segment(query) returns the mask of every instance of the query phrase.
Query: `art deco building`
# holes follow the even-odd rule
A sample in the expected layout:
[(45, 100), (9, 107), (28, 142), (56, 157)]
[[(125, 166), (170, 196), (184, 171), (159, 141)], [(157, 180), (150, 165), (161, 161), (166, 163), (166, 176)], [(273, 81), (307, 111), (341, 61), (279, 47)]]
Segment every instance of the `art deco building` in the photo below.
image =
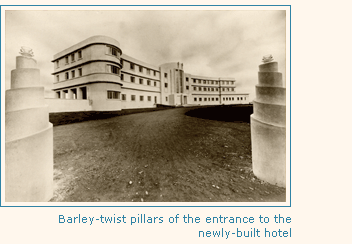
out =
[(198, 76), (185, 73), (183, 64), (178, 62), (164, 64), (157, 66), (140, 61), (122, 53), (119, 42), (110, 37), (102, 36), (93, 36), (54, 55), (53, 62), (55, 66), (54, 73), (54, 90), (57, 98), (49, 101), (50, 112), (77, 111), (114, 111), (124, 109), (154, 107), (158, 104), (174, 106), (230, 104), (249, 103), (248, 94), (236, 94), (236, 81), (232, 78), (227, 79)]

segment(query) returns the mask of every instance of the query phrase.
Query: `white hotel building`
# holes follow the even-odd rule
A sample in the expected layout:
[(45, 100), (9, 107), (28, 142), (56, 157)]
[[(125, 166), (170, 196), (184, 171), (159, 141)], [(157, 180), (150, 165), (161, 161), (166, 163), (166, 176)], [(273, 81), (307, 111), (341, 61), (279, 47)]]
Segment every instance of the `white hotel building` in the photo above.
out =
[(104, 36), (93, 36), (54, 55), (53, 62), (55, 66), (54, 71), (54, 90), (56, 99), (46, 99), (49, 105), (50, 112), (81, 111), (117, 111), (122, 109), (145, 108), (153, 108), (158, 104), (174, 106), (209, 105), (249, 103), (249, 94), (236, 94), (236, 83), (234, 78), (212, 78), (184, 73), (183, 63), (168, 63), (157, 66), (140, 61), (122, 53), (119, 43), (112, 38)]

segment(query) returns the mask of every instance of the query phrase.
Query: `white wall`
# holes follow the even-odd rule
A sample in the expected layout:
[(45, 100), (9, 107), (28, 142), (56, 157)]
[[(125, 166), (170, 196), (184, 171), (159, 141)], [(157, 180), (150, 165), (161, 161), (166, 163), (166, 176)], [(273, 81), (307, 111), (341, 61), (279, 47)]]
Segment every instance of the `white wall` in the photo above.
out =
[(60, 112), (73, 112), (86, 111), (90, 111), (93, 109), (92, 108), (89, 104), (89, 100), (66, 99), (65, 99), (45, 98), (45, 103), (48, 105), (49, 109), (49, 113)]

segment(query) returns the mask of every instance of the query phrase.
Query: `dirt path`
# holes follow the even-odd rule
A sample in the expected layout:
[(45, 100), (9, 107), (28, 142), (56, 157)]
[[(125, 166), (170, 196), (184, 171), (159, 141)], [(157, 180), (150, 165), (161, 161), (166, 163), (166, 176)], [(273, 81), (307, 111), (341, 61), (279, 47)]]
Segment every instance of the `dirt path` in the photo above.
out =
[(85, 202), (94, 201), (108, 202), (113, 201), (119, 202), (128, 201), (177, 202), (246, 201), (285, 201), (285, 189), (261, 182), (253, 174), (251, 170), (251, 158), (250, 127), (249, 123), (238, 123), (201, 119), (184, 115), (192, 108), (180, 108), (153, 112), (128, 115), (102, 120), (92, 121), (54, 127), (54, 173), (55, 191), (52, 201), (81, 201)]

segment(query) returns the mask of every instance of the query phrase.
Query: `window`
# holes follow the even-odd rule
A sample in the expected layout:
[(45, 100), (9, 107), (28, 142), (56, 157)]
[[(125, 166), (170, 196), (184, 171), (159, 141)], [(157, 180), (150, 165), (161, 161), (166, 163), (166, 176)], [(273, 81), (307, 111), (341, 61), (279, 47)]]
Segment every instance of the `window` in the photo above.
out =
[(154, 76), (156, 76), (156, 71), (154, 69)]
[(65, 74), (65, 79), (68, 80), (69, 78), (69, 73), (67, 71)]
[(150, 75), (150, 69), (147, 69), (147, 74)]
[(201, 80), (198, 80), (198, 83), (201, 84)]
[(186, 90), (189, 90), (189, 86), (186, 86)]
[(143, 67), (141, 66), (139, 66), (139, 72), (143, 73), (141, 72), (143, 72)]
[(193, 87), (194, 90), (196, 90), (196, 87)]
[(205, 87), (203, 87), (203, 91), (206, 91), (208, 89)]
[(246, 100), (246, 97), (244, 97), (244, 100)]
[(234, 81), (232, 81), (231, 83), (233, 86), (234, 82)]
[(72, 54), (71, 55), (71, 62), (74, 62), (75, 61), (75, 57), (74, 53)]
[(202, 98), (199, 98), (199, 101), (202, 101)]
[(123, 82), (124, 80), (124, 74), (121, 74), (121, 78), (120, 78)]
[(168, 84), (167, 83), (164, 84), (165, 86), (166, 89), (168, 86)]
[(231, 88), (232, 91), (234, 91), (234, 88)]
[(218, 88), (216, 88), (216, 91), (218, 91)]
[(125, 101), (126, 101), (126, 94), (122, 94), (121, 97), (122, 95), (122, 100)]
[(157, 84), (154, 80), (154, 86), (157, 86)]
[(212, 101), (214, 101), (214, 98), (212, 98)]
[(72, 70), (71, 73), (71, 78), (75, 78), (75, 70)]
[(223, 97), (223, 101), (225, 101), (225, 97)]
[(197, 101), (197, 98), (195, 96), (194, 101)]
[(132, 77), (131, 75), (131, 82), (135, 83), (133, 82), (135, 82), (135, 77)]
[(131, 95), (131, 101), (135, 101), (135, 95)]
[(118, 57), (119, 52), (118, 49), (112, 46), (108, 46), (107, 49), (108, 47), (108, 54), (111, 55)]
[(119, 92), (115, 91), (107, 91), (107, 98), (110, 99), (119, 99)]
[(59, 82), (59, 75), (56, 76), (56, 81)]
[(117, 74), (119, 74), (119, 68), (116, 66), (111, 65), (107, 65), (107, 72)]
[(82, 68), (79, 68), (78, 71), (78, 75), (81, 76), (82, 76)]
[(227, 81), (226, 84), (229, 85), (229, 81)]
[(69, 62), (69, 57), (67, 55), (65, 58), (65, 63), (68, 64)]
[(134, 64), (132, 63), (130, 63), (130, 69), (134, 70)]
[(144, 96), (140, 96), (140, 101), (143, 101), (144, 100)]
[(214, 91), (214, 88), (211, 88), (211, 91)]
[(243, 100), (242, 96), (241, 99), (242, 100)]
[(151, 96), (148, 96), (148, 101), (151, 101)]
[(165, 97), (166, 101), (168, 101), (168, 97)]
[(218, 98), (216, 98), (216, 101), (218, 101)]
[(143, 79), (139, 79), (139, 84), (143, 84)]
[(232, 100), (234, 100), (234, 97), (232, 97)]
[(218, 81), (215, 81), (216, 86), (218, 83)]
[(206, 84), (206, 80), (203, 80), (203, 84)]
[(189, 78), (187, 76), (186, 79), (187, 83), (189, 80)]
[(167, 78), (167, 73), (164, 73), (164, 77)]
[(59, 68), (59, 60), (57, 60), (56, 63), (56, 68)]
[(214, 81), (211, 81), (211, 84), (214, 84)]
[(195, 80), (194, 78), (193, 83), (196, 83), (196, 79)]
[(155, 105), (157, 102), (157, 97), (155, 95), (154, 99)]
[(237, 97), (237, 100), (239, 100), (239, 97)]
[(204, 101), (207, 101), (207, 98), (204, 98)]
[(82, 51), (80, 49), (78, 52), (78, 59), (81, 59), (82, 57)]
[(149, 80), (147, 80), (147, 85), (151, 85), (151, 81)]

